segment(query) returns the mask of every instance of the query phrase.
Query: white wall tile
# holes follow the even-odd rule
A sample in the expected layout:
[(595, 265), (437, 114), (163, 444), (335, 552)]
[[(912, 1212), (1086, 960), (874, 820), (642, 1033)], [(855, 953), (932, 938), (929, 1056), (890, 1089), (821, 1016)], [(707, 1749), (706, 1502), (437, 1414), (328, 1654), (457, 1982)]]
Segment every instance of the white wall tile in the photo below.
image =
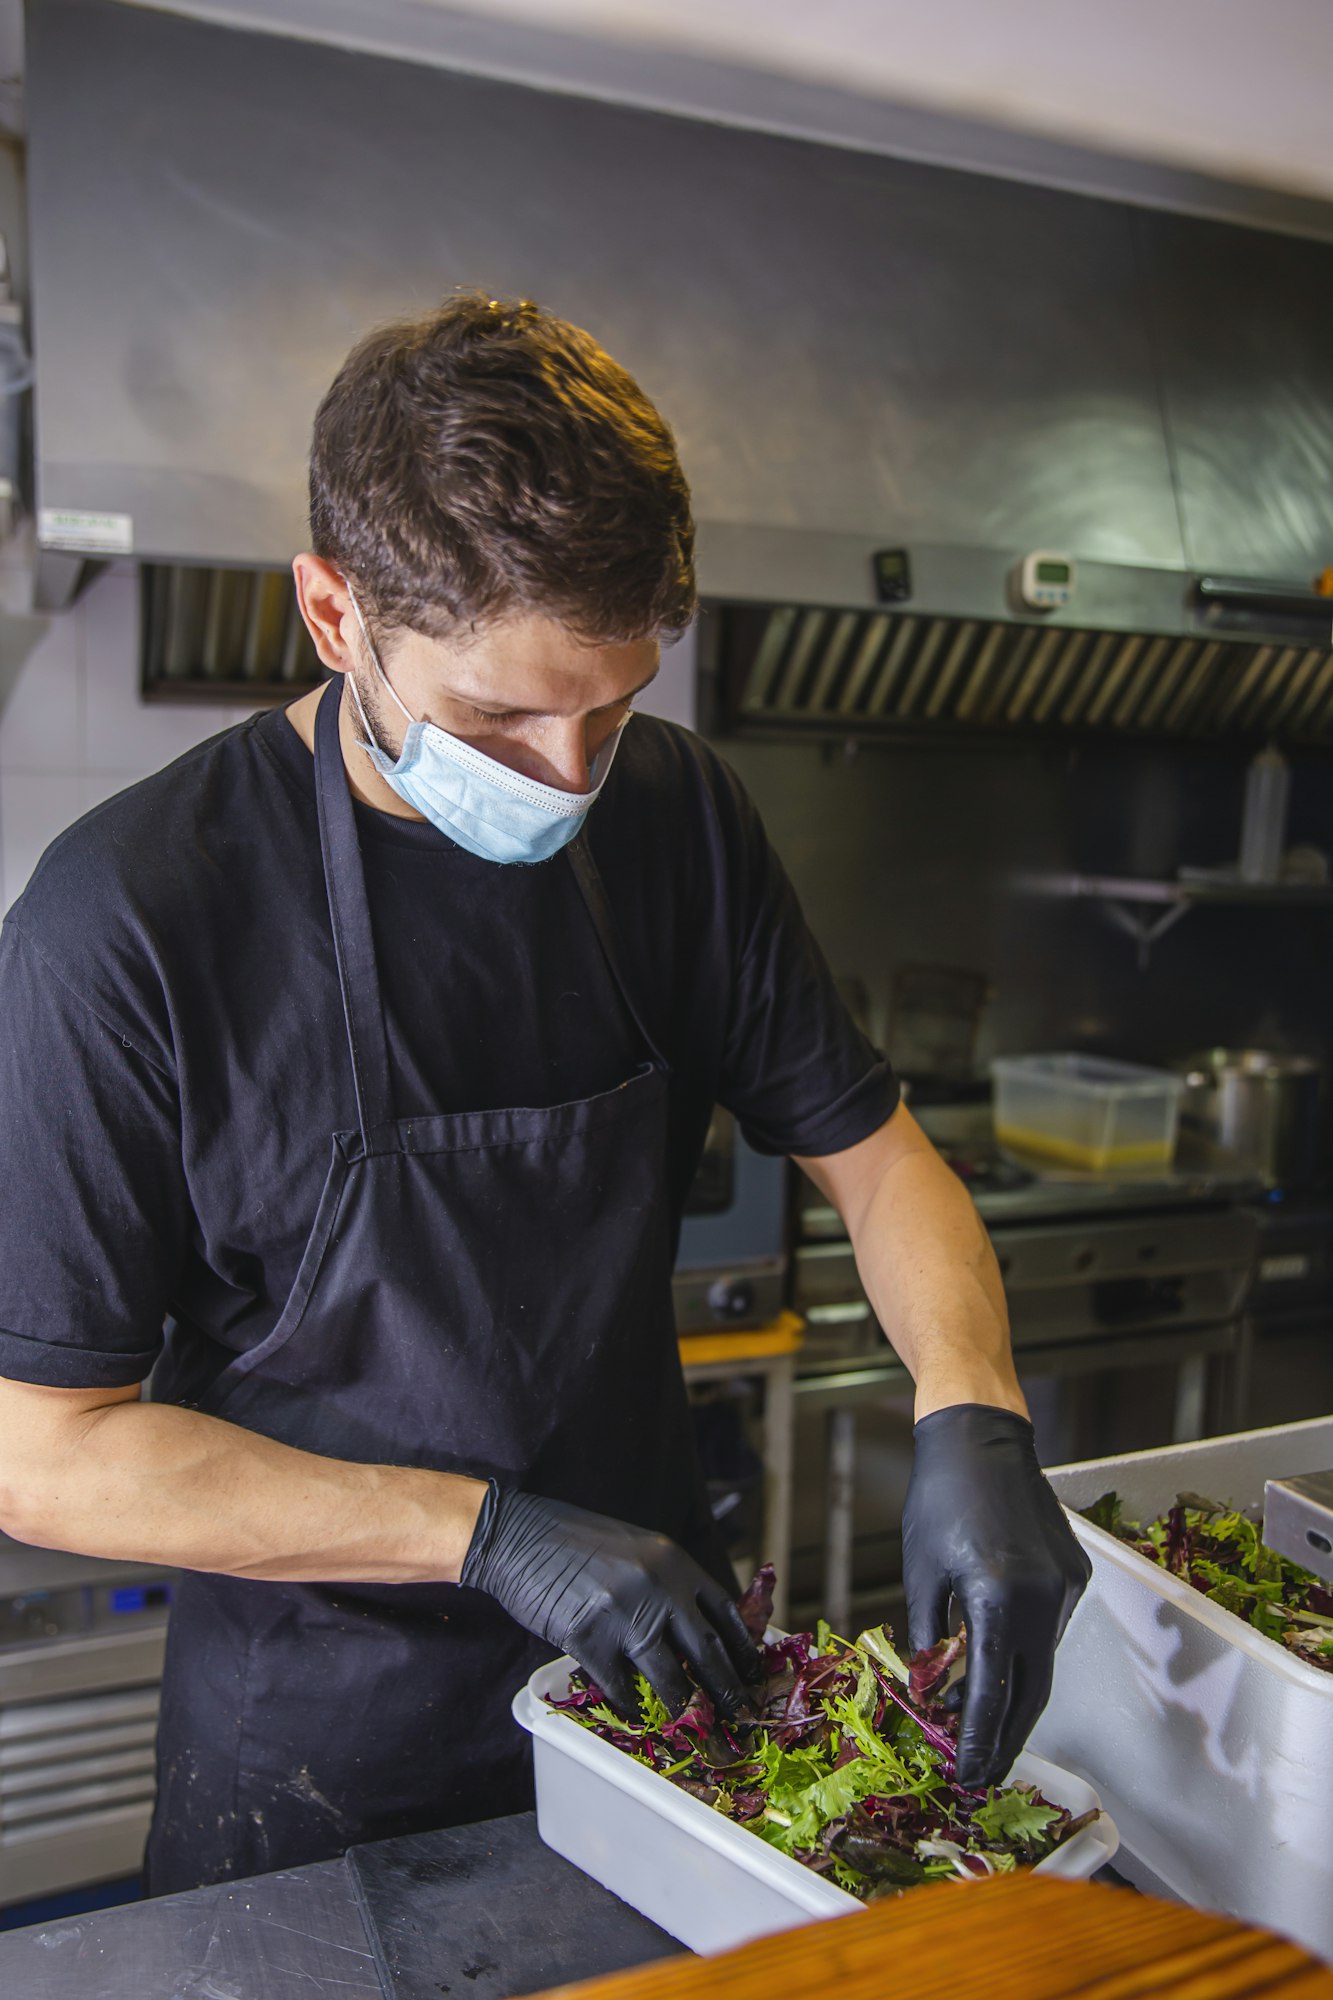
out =
[(54, 772), (69, 769), (81, 759), (81, 624), (74, 613), (51, 617), (43, 632), (35, 621), (15, 621), (15, 631), (22, 631), (22, 641), (36, 640), (19, 662), (0, 711), (0, 771)]
[(637, 700), (636, 707), (642, 712), (683, 724), (692, 729), (697, 727), (696, 675), (697, 657), (697, 626), (692, 624), (676, 642), (662, 645), (660, 670), (656, 679)]
[(124, 773), (126, 782), (159, 769), (201, 741), (236, 722), (248, 712), (246, 706), (145, 703), (140, 694), (138, 582), (131, 572), (117, 570), (101, 576), (75, 607), (84, 630), (84, 698), (85, 736), (81, 765), (87, 772)]
[(84, 779), (80, 773), (4, 773), (0, 774), (0, 856), (3, 878), (3, 906), (7, 910), (24, 888), (39, 858), (53, 839), (84, 812)]
[(132, 565), (110, 568), (65, 612), (51, 616), (43, 630), (37, 620), (5, 618), (3, 640), (10, 671), (0, 675), (0, 909), (7, 908), (21, 892), (40, 855), (60, 831), (87, 811), (246, 715), (245, 706), (145, 704), (139, 694), (138, 579)]

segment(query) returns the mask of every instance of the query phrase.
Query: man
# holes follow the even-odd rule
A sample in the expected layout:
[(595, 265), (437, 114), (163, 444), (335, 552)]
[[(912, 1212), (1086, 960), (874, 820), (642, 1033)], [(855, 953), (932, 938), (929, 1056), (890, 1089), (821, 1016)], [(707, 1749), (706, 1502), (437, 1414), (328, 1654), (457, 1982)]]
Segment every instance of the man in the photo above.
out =
[(689, 496), (666, 425), (635, 384), (586, 334), (532, 307), (463, 296), (418, 323), (379, 330), (352, 352), (317, 414), (311, 462), (312, 549), (295, 560), (296, 589), (329, 685), (222, 735), (90, 815), (52, 847), (3, 930), (0, 1103), (0, 1524), (23, 1540), (184, 1568), (167, 1647), (149, 1883), (156, 1892), (331, 1855), (359, 1840), (517, 1810), (529, 1797), (525, 1744), (507, 1716), (512, 1692), (552, 1650), (570, 1649), (624, 1709), (639, 1671), (675, 1704), (695, 1677), (731, 1708), (756, 1668), (695, 1462), (669, 1304), (674, 1237), (713, 1101), (729, 1104), (758, 1146), (794, 1155), (845, 1218), (874, 1308), (917, 1381), (918, 1446), (903, 1535), (913, 1644), (939, 1636), (955, 1594), (972, 1634), (959, 1772), (974, 1784), (1003, 1774), (1046, 1696), (1054, 1647), (1087, 1571), (1033, 1455), (994, 1259), (969, 1200), (898, 1103), (890, 1071), (849, 1022), (751, 805), (727, 767), (690, 734), (630, 713), (694, 604)]

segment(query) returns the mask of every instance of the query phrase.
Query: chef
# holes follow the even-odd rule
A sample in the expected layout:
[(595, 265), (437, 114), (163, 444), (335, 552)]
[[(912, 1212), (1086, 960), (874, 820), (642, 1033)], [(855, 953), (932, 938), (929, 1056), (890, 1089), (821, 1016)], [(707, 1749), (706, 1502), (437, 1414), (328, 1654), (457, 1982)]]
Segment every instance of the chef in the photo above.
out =
[(170, 1624), (147, 1881), (159, 1893), (339, 1854), (349, 1843), (517, 1811), (530, 1797), (526, 1745), (507, 1710), (537, 1662), (568, 1649), (625, 1710), (640, 1672), (674, 1705), (695, 1679), (732, 1710), (757, 1667), (704, 1496), (678, 1360), (669, 1285), (676, 1231), (714, 1101), (729, 1105), (759, 1149), (793, 1156), (845, 1219), (873, 1308), (917, 1382), (915, 1462), (903, 1527), (911, 1643), (933, 1641), (957, 1598), (971, 1633), (958, 1772), (970, 1784), (1001, 1778), (1046, 1698), (1053, 1652), (1087, 1569), (1038, 1466), (1010, 1353), (998, 1270), (970, 1200), (899, 1103), (891, 1070), (848, 1020), (753, 806), (727, 765), (691, 733), (633, 712), (695, 604), (689, 495), (666, 422), (591, 336), (534, 306), (463, 294), (421, 320), (376, 330), (350, 354), (317, 412), (310, 465), (311, 545), (293, 564), (300, 608), (329, 681), (316, 693), (241, 723), (95, 810), (54, 843), (5, 923), (0, 951), (0, 1526), (23, 1541), (183, 1570)]

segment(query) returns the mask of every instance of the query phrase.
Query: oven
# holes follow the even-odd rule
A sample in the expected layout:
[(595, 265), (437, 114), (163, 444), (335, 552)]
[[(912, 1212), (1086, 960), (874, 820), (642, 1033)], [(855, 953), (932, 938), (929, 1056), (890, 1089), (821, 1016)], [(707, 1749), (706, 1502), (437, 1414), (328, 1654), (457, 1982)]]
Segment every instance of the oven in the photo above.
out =
[(784, 1305), (788, 1164), (784, 1158), (761, 1155), (746, 1143), (732, 1115), (721, 1107), (714, 1108), (700, 1163), (687, 1201), (673, 1280), (673, 1293), (677, 1327), (681, 1334), (757, 1327), (774, 1319)]
[(1249, 1421), (1258, 1428), (1285, 1423), (1333, 1410), (1333, 1189), (1325, 1181), (1303, 1191), (1268, 1190), (1252, 1208), (1261, 1234), (1257, 1280), (1249, 1307), (1254, 1333), (1254, 1366)]
[(115, 1563), (30, 1547), (0, 1537), (0, 1904), (10, 1906), (84, 1886), (138, 1875), (153, 1803), (158, 1700), (173, 1574), (147, 1565)]

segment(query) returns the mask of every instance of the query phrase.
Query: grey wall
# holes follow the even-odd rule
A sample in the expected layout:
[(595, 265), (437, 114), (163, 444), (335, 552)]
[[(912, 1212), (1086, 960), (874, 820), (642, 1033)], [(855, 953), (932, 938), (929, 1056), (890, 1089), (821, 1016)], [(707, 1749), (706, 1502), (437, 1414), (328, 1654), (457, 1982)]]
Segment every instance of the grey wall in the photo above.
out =
[[(1010, 744), (998, 749), (863, 746), (851, 761), (818, 746), (730, 740), (718, 745), (750, 786), (836, 972), (865, 978), (881, 1025), (893, 969), (906, 960), (973, 966), (989, 974), (995, 993), (984, 1024), (981, 1053), (1088, 1046), (1145, 1060), (1164, 1060), (1210, 1043), (1257, 1041), (1333, 1053), (1333, 910), (1197, 908), (1154, 948), (1147, 971), (1139, 971), (1133, 942), (1113, 929), (1096, 906), (1059, 903), (1015, 893), (1014, 877), (1027, 869), (1171, 875), (1181, 863), (1215, 863), (1235, 858), (1245, 758), (1172, 748), (1108, 747), (1072, 751)], [(1333, 762), (1295, 760), (1290, 840), (1333, 850)]]

